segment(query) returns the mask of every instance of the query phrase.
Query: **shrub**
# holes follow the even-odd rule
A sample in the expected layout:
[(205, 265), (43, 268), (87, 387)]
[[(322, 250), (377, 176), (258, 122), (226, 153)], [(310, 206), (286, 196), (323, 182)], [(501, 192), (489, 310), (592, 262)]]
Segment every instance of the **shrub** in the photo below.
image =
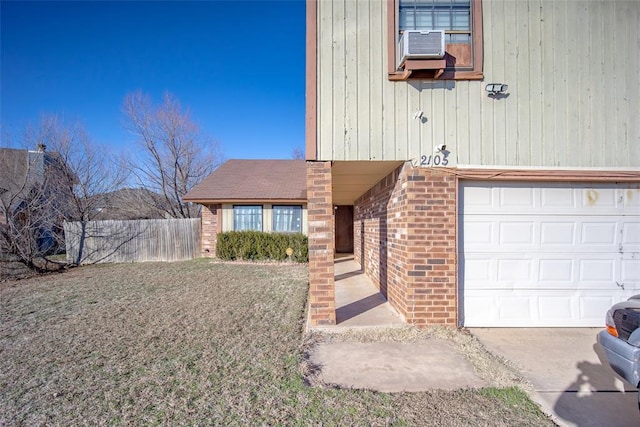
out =
[[(268, 260), (283, 261), (289, 259), (296, 262), (308, 262), (308, 237), (301, 233), (269, 233), (254, 231), (233, 231), (218, 234), (217, 238), (216, 253), (217, 257), (224, 260), (248, 260), (259, 261)], [(292, 255), (289, 257), (286, 252), (289, 247), (293, 250)]]

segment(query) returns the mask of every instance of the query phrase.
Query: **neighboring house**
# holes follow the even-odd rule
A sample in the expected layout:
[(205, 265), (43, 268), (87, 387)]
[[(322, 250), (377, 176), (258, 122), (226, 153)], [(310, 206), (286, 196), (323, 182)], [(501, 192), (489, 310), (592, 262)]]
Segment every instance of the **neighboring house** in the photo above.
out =
[(202, 204), (202, 250), (204, 256), (215, 256), (217, 236), (219, 232), (251, 230), (270, 232), (307, 232), (306, 164), (304, 160), (228, 160), (183, 197), (185, 201)]
[[(433, 324), (457, 326), (602, 326), (607, 307), (640, 291), (640, 1), (455, 0), (451, 1), (381, 0), (363, 1), (307, 0), (307, 192), (309, 216), (310, 325), (335, 324), (334, 253), (352, 249), (364, 272), (408, 323), (423, 326)], [(444, 34), (434, 33), (415, 34), (408, 30), (444, 30)], [(438, 50), (443, 36), (446, 54)]]
[(68, 171), (57, 153), (46, 151), (45, 145), (40, 144), (36, 150), (0, 148), (0, 225), (7, 225), (7, 217), (12, 217), (17, 220), (13, 227), (28, 229), (38, 228), (39, 245), (42, 250), (53, 249), (60, 237), (55, 234), (60, 234), (66, 208), (65, 201), (70, 196), (61, 185), (68, 175)]
[[(44, 178), (44, 167), (46, 154), (44, 149), (36, 151), (6, 148), (0, 148), (0, 199), (3, 211), (11, 209), (17, 209), (24, 199), (23, 195), (28, 193), (32, 188), (42, 185)], [(6, 223), (5, 215), (0, 215), (0, 223)]]
[(103, 194), (93, 196), (99, 200), (95, 203), (90, 203), (95, 206), (95, 212), (92, 213), (92, 220), (130, 220), (153, 219), (161, 219), (165, 218), (165, 212), (161, 207), (164, 202), (162, 196), (149, 190), (142, 188), (126, 188)]

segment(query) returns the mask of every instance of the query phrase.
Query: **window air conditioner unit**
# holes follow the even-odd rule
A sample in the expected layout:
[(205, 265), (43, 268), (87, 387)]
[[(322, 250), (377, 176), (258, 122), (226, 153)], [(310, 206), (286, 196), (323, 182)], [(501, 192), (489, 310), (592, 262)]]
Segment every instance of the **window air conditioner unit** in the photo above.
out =
[(408, 59), (439, 59), (444, 57), (445, 53), (445, 32), (442, 30), (405, 30), (398, 43), (398, 53), (397, 51), (398, 66), (400, 66)]

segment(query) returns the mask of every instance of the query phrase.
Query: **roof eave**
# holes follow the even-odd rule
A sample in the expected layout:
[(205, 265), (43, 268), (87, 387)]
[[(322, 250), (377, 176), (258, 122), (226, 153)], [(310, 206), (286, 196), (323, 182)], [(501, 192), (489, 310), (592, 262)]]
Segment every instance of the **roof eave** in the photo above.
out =
[(247, 203), (302, 203), (307, 204), (307, 198), (301, 199), (300, 198), (282, 199), (262, 198), (256, 199), (222, 199), (200, 198), (184, 198), (183, 200), (188, 202), (202, 204), (214, 204)]

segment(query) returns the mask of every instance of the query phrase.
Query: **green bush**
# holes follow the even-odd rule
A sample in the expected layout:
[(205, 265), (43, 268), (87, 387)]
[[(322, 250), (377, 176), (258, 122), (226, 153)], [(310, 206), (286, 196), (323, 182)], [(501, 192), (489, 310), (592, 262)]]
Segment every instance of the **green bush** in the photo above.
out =
[[(301, 233), (269, 233), (253, 231), (234, 231), (221, 233), (217, 237), (216, 254), (218, 258), (225, 260), (248, 260), (257, 261), (268, 260), (283, 261), (289, 259), (296, 262), (308, 262), (308, 237)], [(291, 248), (293, 252), (290, 258), (286, 252), (287, 248)]]

